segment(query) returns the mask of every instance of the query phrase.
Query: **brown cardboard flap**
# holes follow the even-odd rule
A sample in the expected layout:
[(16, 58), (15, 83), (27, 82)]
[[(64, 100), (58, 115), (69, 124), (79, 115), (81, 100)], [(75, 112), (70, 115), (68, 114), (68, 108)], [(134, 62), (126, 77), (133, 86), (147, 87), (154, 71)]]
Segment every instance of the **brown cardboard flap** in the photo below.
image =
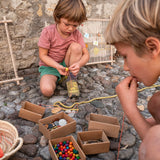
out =
[(106, 123), (107, 123), (115, 125), (119, 125), (119, 122), (118, 122), (116, 117), (111, 117), (103, 115), (91, 113), (90, 116), (90, 120), (95, 121)]
[(58, 119), (59, 120), (60, 119), (64, 119), (68, 122), (67, 123), (73, 122), (71, 121), (75, 121), (73, 119), (63, 112), (62, 112), (55, 114), (51, 116), (44, 118), (41, 120), (40, 121), (41, 123), (46, 124), (51, 123)]
[(90, 131), (78, 132), (78, 133), (83, 141), (92, 140), (96, 140), (102, 138), (102, 131), (98, 130), (99, 131)]
[[(39, 120), (39, 131), (42, 132), (45, 137), (49, 139), (55, 139), (53, 138), (63, 137), (68, 135), (76, 131), (76, 121), (74, 120), (66, 114), (63, 112), (59, 113), (58, 113), (54, 115), (44, 118)], [(60, 119), (65, 119), (67, 122), (68, 123), (64, 126), (54, 129), (51, 131), (50, 131), (46, 128), (45, 124), (53, 123), (55, 120), (59, 120)]]
[(67, 141), (68, 140), (73, 142), (73, 145), (76, 150), (78, 150), (80, 158), (82, 159), (80, 160), (86, 160), (86, 156), (85, 155), (74, 138), (72, 137), (74, 136), (66, 136), (68, 137), (63, 137), (49, 140), (49, 149), (52, 159), (53, 160), (58, 160), (58, 159), (54, 150), (52, 146), (55, 144), (59, 143), (60, 142)]
[(31, 102), (26, 101), (23, 105), (24, 110), (25, 109), (33, 112), (36, 113), (43, 115), (45, 111), (45, 107), (44, 107), (30, 103)]
[(45, 112), (45, 107), (43, 107), (33, 104), (29, 102), (25, 101), (22, 106), (22, 107), (19, 112), (19, 117), (23, 118), (24, 119), (38, 123), (39, 120), (41, 119)]
[[(95, 154), (104, 153), (109, 151), (110, 143), (110, 142), (107, 137), (105, 133), (103, 132), (105, 131), (99, 130), (93, 130), (95, 131), (90, 131), (78, 132), (77, 137), (77, 139), (78, 143), (86, 155)], [(101, 138), (102, 142), (86, 144), (84, 143), (85, 141), (100, 140)]]
[(108, 137), (110, 137), (117, 138), (119, 134), (120, 126), (118, 121), (116, 117), (110, 117), (108, 116), (95, 114), (91, 113), (90, 115), (90, 119), (88, 125), (88, 130), (103, 130)]
[(19, 117), (20, 117), (27, 120), (32, 121), (37, 123), (39, 120), (40, 118), (41, 120), (42, 116), (43, 115), (39, 114), (34, 115), (36, 114), (32, 112), (22, 108), (21, 109), (19, 113)]

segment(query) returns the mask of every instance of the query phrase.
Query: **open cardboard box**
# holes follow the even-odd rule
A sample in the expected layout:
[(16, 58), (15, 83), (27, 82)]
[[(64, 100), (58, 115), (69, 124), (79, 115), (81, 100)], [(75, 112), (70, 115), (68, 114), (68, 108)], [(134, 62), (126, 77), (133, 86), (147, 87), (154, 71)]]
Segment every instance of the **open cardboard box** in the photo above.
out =
[(25, 101), (22, 105), (22, 106), (19, 112), (19, 117), (23, 118), (24, 119), (38, 123), (38, 122), (43, 116), (45, 112), (45, 107), (42, 107), (38, 105), (30, 103), (31, 102)]
[(63, 137), (50, 140), (49, 141), (49, 151), (51, 155), (52, 159), (53, 160), (58, 160), (58, 158), (53, 148), (53, 145), (58, 144), (60, 142), (67, 141), (68, 140), (72, 142), (75, 149), (79, 152), (79, 157), (80, 155), (81, 160), (86, 160), (86, 156), (85, 155), (76, 141), (73, 137), (74, 136), (66, 136), (68, 137)]
[(104, 130), (105, 134), (109, 137), (118, 138), (120, 127), (120, 125), (116, 117), (111, 117), (103, 115), (91, 113), (90, 116), (90, 118), (88, 126), (88, 130)]
[[(77, 139), (78, 143), (82, 149), (83, 151), (86, 155), (95, 154), (104, 153), (109, 151), (110, 143), (110, 142), (107, 137), (105, 133), (103, 132), (105, 131), (99, 130), (95, 130), (93, 131), (88, 131), (78, 132), (77, 135)], [(97, 142), (95, 141), (100, 140), (102, 141)], [(89, 143), (84, 143), (87, 142)]]
[[(63, 112), (59, 113), (58, 113), (54, 115), (44, 118), (39, 120), (39, 131), (42, 132), (45, 137), (49, 139), (52, 139), (65, 136), (70, 134), (76, 131), (76, 121), (74, 120), (66, 114)], [(59, 127), (50, 131), (50, 129), (49, 131), (45, 125), (52, 123), (57, 120), (59, 120), (60, 119), (65, 119), (67, 122), (68, 123), (64, 126)]]

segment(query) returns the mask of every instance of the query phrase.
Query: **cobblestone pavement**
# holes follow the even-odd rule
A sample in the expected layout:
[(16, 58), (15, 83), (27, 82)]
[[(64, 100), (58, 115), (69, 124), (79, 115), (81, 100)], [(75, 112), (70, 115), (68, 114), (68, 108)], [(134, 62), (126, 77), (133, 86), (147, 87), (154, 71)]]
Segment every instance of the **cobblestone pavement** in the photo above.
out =
[[(92, 100), (94, 98), (99, 98), (89, 103), (83, 103), (77, 106), (78, 111), (68, 109), (63, 111), (71, 117), (76, 121), (76, 132), (71, 134), (76, 140), (77, 136), (77, 132), (83, 131), (87, 131), (88, 127), (88, 122), (90, 113), (95, 113), (110, 116), (117, 117), (121, 127), (122, 123), (123, 113), (121, 106), (117, 97), (111, 98), (106, 98), (115, 94), (115, 88), (122, 79), (128, 75), (128, 73), (123, 71), (122, 65), (122, 61), (120, 58), (116, 63), (112, 65), (108, 64), (100, 64), (82, 67), (80, 72), (78, 76), (78, 82), (81, 94), (80, 97), (76, 98), (69, 99), (67, 93), (65, 83), (63, 83), (57, 87), (55, 95), (50, 98), (47, 98), (42, 95), (39, 88), (39, 74), (29, 75), (28, 76), (24, 75), (24, 80), (21, 81), (19, 86), (14, 82), (9, 83), (1, 85), (0, 94), (0, 120), (8, 121), (14, 125), (17, 129), (20, 137), (22, 137), (24, 141), (22, 148), (15, 154), (9, 160), (49, 160), (51, 159), (48, 147), (48, 142), (46, 138), (39, 131), (39, 127), (36, 123), (20, 118), (18, 115), (24, 101), (28, 101), (34, 104), (40, 105), (46, 107), (45, 114), (43, 118), (52, 115), (51, 110), (53, 107), (53, 103), (59, 101), (65, 103), (66, 106), (71, 105), (75, 102), (80, 102), (88, 100)], [(121, 148), (119, 154), (119, 160), (138, 160), (138, 149), (141, 142), (135, 130), (126, 117), (125, 117), (122, 137), (121, 142)], [(108, 153), (104, 153), (93, 155), (87, 156), (87, 160), (115, 160), (117, 156), (117, 150), (118, 146), (119, 138), (109, 138), (110, 142), (110, 149)], [(146, 89), (138, 93), (139, 98), (138, 101), (138, 106), (144, 107), (144, 111), (141, 111), (145, 117), (149, 117), (150, 115), (147, 110), (147, 102), (153, 93), (160, 88), (156, 88)], [(139, 84), (139, 88), (144, 88), (143, 84)], [(98, 97), (105, 97), (103, 100)]]

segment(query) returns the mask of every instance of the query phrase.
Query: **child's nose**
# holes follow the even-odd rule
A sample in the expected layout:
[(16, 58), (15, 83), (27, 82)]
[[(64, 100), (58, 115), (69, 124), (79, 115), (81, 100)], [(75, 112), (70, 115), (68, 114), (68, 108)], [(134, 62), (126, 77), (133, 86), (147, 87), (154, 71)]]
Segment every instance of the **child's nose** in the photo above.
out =
[(74, 27), (73, 26), (69, 26), (69, 30), (70, 32), (74, 31)]
[(123, 67), (125, 71), (129, 71), (129, 68), (125, 61), (124, 62), (124, 66)]

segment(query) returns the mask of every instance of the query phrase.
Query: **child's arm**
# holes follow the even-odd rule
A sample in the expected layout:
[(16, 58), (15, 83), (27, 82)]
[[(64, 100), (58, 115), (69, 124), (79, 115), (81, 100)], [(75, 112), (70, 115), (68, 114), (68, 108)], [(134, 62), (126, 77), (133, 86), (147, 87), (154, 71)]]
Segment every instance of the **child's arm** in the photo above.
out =
[(61, 75), (65, 75), (68, 73), (65, 71), (65, 67), (64, 67), (58, 63), (48, 56), (48, 49), (43, 48), (39, 47), (39, 56), (42, 61), (47, 65), (49, 66), (57, 69)]
[(83, 48), (82, 51), (82, 56), (80, 60), (76, 63), (72, 64), (69, 68), (69, 70), (71, 70), (74, 76), (75, 74), (75, 77), (78, 73), (81, 67), (85, 65), (89, 60), (90, 56), (88, 51), (87, 48)]
[(151, 126), (146, 120), (140, 113), (137, 107), (137, 98), (138, 100), (137, 91), (137, 83), (135, 78), (131, 77), (127, 77), (117, 86), (116, 91), (122, 106), (124, 112), (132, 124), (135, 128), (137, 132), (141, 138), (142, 139), (144, 138), (148, 130)]

